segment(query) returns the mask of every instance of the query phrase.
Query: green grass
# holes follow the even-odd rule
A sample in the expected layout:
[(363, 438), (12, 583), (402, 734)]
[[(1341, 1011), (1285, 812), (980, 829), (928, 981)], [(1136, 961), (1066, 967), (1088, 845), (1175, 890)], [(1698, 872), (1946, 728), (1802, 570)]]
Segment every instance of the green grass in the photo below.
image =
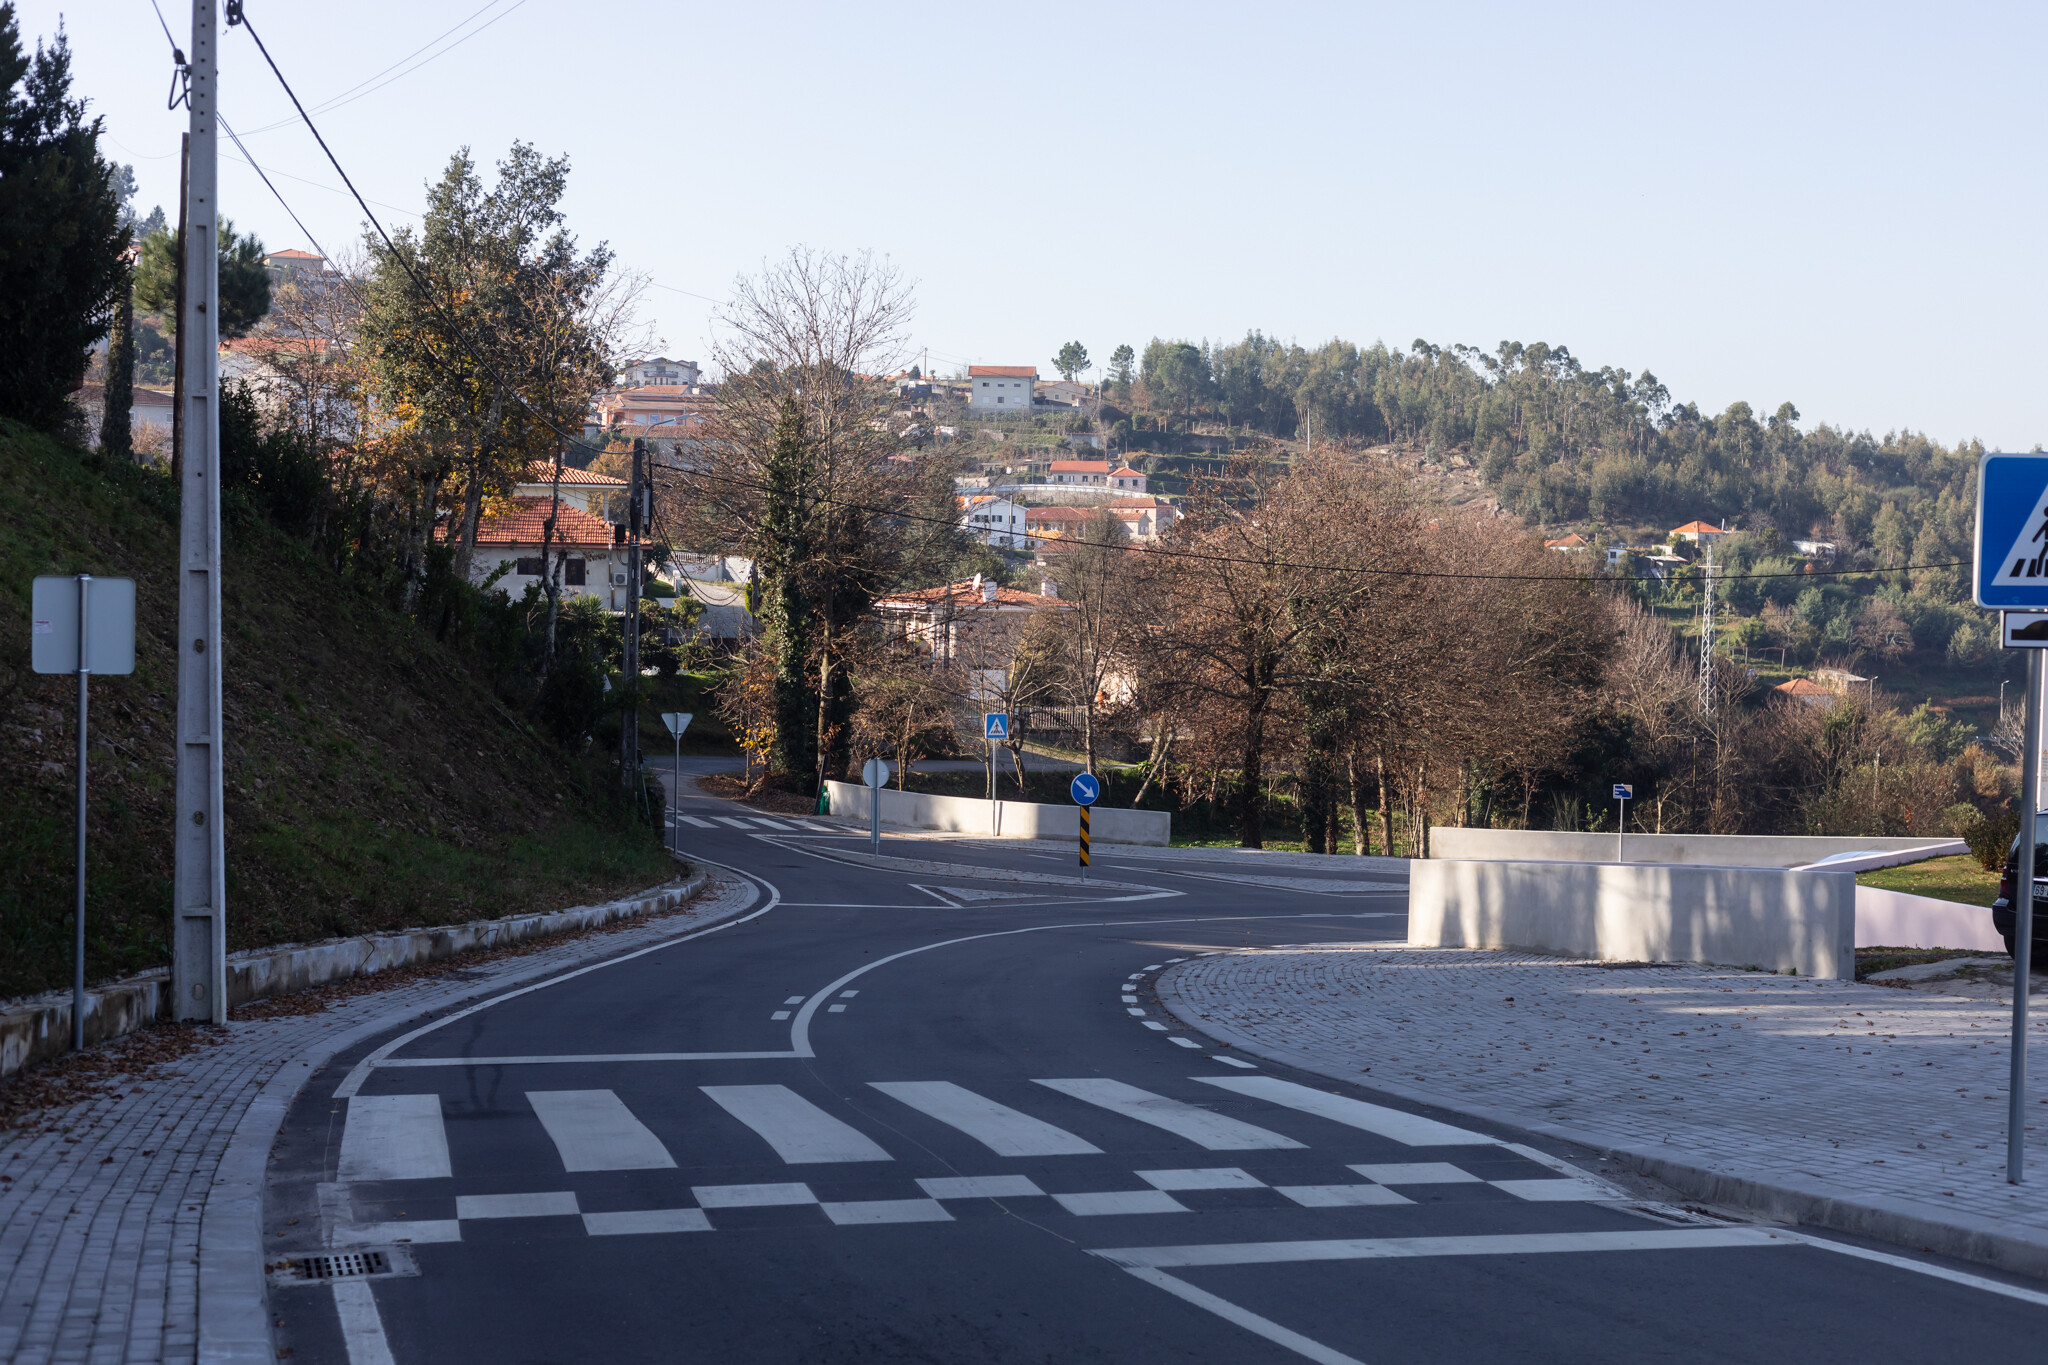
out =
[(1971, 855), (1958, 855), (1857, 874), (1857, 882), (1861, 885), (1988, 908), (1997, 894), (1998, 875), (1984, 871)]

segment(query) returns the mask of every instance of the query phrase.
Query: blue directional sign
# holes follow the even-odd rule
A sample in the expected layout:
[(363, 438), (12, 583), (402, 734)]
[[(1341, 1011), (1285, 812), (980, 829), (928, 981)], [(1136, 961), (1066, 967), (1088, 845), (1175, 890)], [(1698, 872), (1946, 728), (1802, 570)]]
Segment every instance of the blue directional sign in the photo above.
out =
[(985, 739), (992, 741), (1009, 739), (1009, 716), (1004, 713), (985, 713), (984, 718)]
[(1100, 794), (1100, 782), (1094, 775), (1082, 771), (1074, 777), (1070, 785), (1070, 794), (1075, 803), (1084, 807), (1093, 806)]
[(1988, 454), (1980, 461), (1975, 558), (1975, 600), (1981, 607), (2009, 609), (2048, 609), (2048, 455)]
[(1616, 783), (1612, 788), (1613, 798), (1619, 800), (1632, 799), (1633, 795), (1632, 784)]

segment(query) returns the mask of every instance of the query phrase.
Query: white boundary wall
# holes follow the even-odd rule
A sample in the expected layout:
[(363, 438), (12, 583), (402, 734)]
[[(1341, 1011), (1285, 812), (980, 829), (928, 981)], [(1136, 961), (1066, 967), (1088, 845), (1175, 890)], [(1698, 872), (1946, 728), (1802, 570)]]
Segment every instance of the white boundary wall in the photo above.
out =
[[(881, 822), (884, 826), (1005, 838), (1079, 840), (1078, 806), (954, 797), (883, 789), (881, 793)], [(1164, 847), (1170, 843), (1170, 812), (1094, 807), (1091, 819), (1092, 842)], [(833, 781), (827, 783), (830, 814), (859, 821), (869, 821), (871, 790), (865, 786)]]
[(1993, 927), (1989, 908), (1859, 885), (1856, 892), (1856, 925), (1855, 942), (1858, 947), (1891, 946), (1903, 947), (1972, 949), (1997, 954), (2006, 953), (2004, 942)]
[[(1963, 841), (1916, 837), (1730, 836), (1628, 833), (1620, 851), (1629, 864), (1659, 864), (1728, 867), (1803, 867), (1842, 853), (1913, 852), (1901, 862), (1965, 852)], [(1617, 860), (1616, 834), (1436, 827), (1429, 831), (1431, 859), (1582, 862), (1611, 862)], [(1859, 870), (1888, 863), (1858, 863)]]
[(1853, 874), (1762, 868), (1430, 859), (1411, 864), (1408, 941), (1413, 945), (1513, 949), (1602, 960), (1690, 962), (1796, 971), (1801, 975), (1853, 980), (1857, 893)]

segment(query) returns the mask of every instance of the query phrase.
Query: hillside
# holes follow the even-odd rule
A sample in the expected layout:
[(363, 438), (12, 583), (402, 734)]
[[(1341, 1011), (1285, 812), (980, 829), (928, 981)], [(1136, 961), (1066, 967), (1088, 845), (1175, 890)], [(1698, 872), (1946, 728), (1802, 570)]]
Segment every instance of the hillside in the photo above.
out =
[[(224, 582), (229, 950), (404, 926), (454, 922), (590, 901), (664, 880), (671, 865), (646, 826), (630, 824), (609, 783), (497, 701), (457, 656), (245, 511), (228, 517)], [(173, 705), (175, 498), (166, 476), (91, 456), (10, 423), (0, 423), (0, 778), (10, 797), (0, 808), (0, 998), (55, 987), (70, 980), (75, 679), (30, 673), (28, 608), (34, 575), (86, 571), (137, 579), (137, 672), (93, 681), (87, 974), (94, 981), (165, 963), (168, 953)]]

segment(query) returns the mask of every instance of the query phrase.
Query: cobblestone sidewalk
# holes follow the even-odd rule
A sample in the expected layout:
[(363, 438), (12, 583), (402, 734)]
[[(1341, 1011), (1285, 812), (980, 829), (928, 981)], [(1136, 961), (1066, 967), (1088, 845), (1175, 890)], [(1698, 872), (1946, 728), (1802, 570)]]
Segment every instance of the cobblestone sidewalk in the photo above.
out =
[[(261, 1242), (240, 1248), (240, 1223), (220, 1217), (216, 1192), (230, 1183), (222, 1164), (246, 1115), (278, 1073), (431, 1010), (708, 927), (747, 910), (758, 895), (750, 883), (720, 874), (698, 900), (681, 911), (414, 983), (344, 999), (314, 1014), (230, 1023), (213, 1043), (102, 1088), (101, 1093), (0, 1135), (0, 1360), (16, 1365), (46, 1362), (195, 1362), (200, 1356), (202, 1259), (212, 1280), (245, 1284), (241, 1260), (260, 1287)], [(265, 1141), (251, 1190), (238, 1197), (260, 1199), (260, 1164)], [(245, 1321), (262, 1306), (239, 1304)]]
[[(1648, 1173), (1690, 1170), (1694, 1189), (1785, 1212), (1891, 1240), (1928, 1241), (1933, 1226), (1956, 1230), (1941, 1251), (2048, 1274), (2048, 1002), (2036, 991), (2029, 1041), (2028, 1184), (2005, 1182), (2009, 1015), (2007, 1005), (1861, 984), (1689, 966), (1620, 968), (1517, 953), (1359, 944), (1224, 953), (1187, 962), (1160, 982), (1162, 1001), (1189, 1026), (1260, 1055), (1404, 1096), (1645, 1158)], [(1796, 1208), (1773, 1191), (1840, 1206)]]

